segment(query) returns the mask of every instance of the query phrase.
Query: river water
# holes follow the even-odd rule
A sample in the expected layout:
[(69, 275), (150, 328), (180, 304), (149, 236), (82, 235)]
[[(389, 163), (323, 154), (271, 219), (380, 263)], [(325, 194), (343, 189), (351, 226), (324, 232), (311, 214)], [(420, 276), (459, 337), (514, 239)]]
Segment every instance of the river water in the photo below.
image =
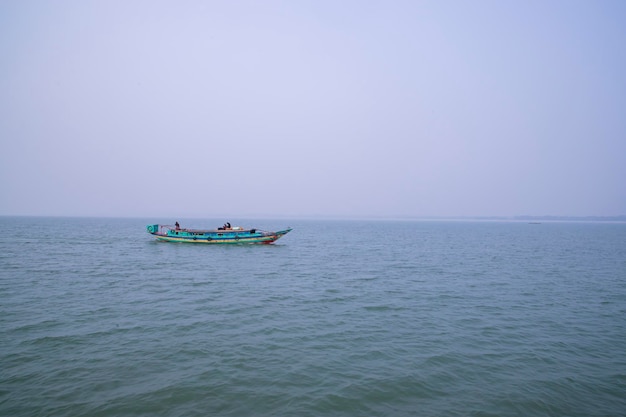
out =
[[(321, 416), (626, 416), (626, 223), (542, 222), (399, 221), (229, 220), (234, 224), (271, 230), (292, 226), (294, 230), (273, 245), (217, 246), (156, 242), (144, 229), (160, 219), (0, 217), (0, 415), (5, 416)], [(207, 228), (223, 224), (223, 219), (179, 219), (183, 227)]]

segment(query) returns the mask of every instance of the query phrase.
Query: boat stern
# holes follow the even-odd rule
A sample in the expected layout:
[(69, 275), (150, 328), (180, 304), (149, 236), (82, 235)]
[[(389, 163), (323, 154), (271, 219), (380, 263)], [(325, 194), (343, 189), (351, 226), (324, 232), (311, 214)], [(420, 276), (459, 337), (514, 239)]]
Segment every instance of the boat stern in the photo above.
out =
[(159, 230), (159, 226), (158, 224), (154, 224), (152, 225), (147, 225), (146, 228), (148, 233), (152, 234), (156, 234)]

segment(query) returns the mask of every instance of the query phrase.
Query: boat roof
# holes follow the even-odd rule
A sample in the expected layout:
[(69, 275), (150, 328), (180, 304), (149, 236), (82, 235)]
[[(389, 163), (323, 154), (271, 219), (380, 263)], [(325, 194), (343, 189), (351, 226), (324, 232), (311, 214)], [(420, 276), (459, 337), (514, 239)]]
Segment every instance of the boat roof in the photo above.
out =
[(176, 229), (176, 226), (170, 225), (160, 225), (163, 227), (168, 228), (172, 230), (178, 230), (182, 231), (195, 233), (220, 232), (240, 232), (252, 230), (252, 228), (245, 228), (238, 226), (232, 227), (228, 229), (220, 229), (216, 228), (214, 229), (203, 229), (181, 228)]

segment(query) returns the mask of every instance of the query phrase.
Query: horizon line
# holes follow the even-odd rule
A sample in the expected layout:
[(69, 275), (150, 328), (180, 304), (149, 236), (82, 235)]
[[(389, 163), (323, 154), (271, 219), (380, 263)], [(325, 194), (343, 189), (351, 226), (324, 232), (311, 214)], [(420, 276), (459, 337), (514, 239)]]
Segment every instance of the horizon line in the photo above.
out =
[(458, 215), (444, 216), (388, 215), (359, 215), (355, 216), (330, 214), (329, 215), (313, 214), (299, 215), (255, 214), (227, 216), (218, 214), (205, 216), (191, 215), (176, 216), (162, 215), (145, 216), (129, 215), (97, 215), (35, 214), (0, 214), (1, 217), (68, 218), (104, 218), (137, 219), (159, 218), (168, 217), (183, 219), (216, 219), (220, 218), (241, 219), (267, 219), (276, 220), (284, 218), (302, 220), (405, 220), (409, 221), (430, 220), (473, 220), (528, 221), (540, 220), (549, 221), (613, 221), (626, 222), (626, 214), (618, 215), (585, 215), (581, 216), (561, 215)]

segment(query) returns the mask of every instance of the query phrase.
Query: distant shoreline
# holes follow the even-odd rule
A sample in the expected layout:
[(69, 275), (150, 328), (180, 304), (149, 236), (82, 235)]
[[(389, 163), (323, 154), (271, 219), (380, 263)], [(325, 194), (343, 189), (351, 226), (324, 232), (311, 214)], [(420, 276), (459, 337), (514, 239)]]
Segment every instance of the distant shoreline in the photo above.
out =
[(626, 215), (619, 216), (516, 216), (512, 219), (518, 220), (539, 221), (543, 220), (546, 221), (614, 221), (618, 221), (622, 222), (626, 221)]
[(626, 222), (626, 214), (619, 216), (446, 216), (438, 217), (434, 216), (414, 217), (404, 217), (390, 218), (388, 219), (406, 220), (457, 221), (500, 221), (523, 222), (535, 223), (548, 222)]

